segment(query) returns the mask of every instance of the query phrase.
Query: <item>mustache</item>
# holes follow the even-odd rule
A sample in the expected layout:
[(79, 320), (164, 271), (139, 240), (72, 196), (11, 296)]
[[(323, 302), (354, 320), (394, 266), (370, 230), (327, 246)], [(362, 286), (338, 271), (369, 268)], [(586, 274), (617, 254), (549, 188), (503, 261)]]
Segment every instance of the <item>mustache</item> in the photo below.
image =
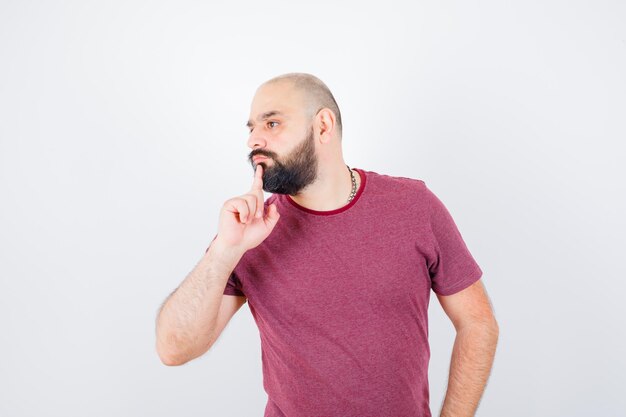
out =
[(275, 157), (274, 153), (270, 152), (260, 151), (254, 151), (249, 154), (248, 159), (251, 161), (254, 157), (258, 155), (266, 157), (271, 159), (275, 159)]

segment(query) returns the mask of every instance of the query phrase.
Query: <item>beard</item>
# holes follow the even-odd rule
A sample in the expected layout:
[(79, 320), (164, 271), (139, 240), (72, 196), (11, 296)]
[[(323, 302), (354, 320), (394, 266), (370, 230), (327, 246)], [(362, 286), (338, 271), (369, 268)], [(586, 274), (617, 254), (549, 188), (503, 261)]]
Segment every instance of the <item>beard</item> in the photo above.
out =
[[(296, 195), (307, 186), (315, 181), (317, 177), (318, 158), (315, 152), (314, 131), (312, 125), (310, 131), (304, 140), (292, 151), (285, 157), (283, 162), (276, 157), (273, 153), (261, 151), (250, 153), (250, 160), (256, 155), (263, 155), (273, 160), (273, 164), (268, 167), (264, 161), (258, 163), (263, 166), (263, 190), (272, 193), (281, 194)], [(253, 162), (253, 169), (257, 169)]]

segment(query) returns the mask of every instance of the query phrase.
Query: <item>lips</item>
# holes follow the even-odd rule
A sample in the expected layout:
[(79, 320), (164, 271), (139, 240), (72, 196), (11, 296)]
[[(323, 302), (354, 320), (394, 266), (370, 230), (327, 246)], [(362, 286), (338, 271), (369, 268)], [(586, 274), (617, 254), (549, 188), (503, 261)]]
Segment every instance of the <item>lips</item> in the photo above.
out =
[(252, 158), (255, 163), (261, 162), (259, 161), (263, 161), (269, 158), (266, 157), (264, 156), (256, 156)]

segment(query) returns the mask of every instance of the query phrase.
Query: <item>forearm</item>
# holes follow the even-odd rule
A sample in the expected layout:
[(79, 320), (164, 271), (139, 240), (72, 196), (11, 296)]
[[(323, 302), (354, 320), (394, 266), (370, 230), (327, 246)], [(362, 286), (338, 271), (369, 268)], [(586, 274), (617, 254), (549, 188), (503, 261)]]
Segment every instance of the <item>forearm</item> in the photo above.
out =
[(492, 324), (484, 324), (468, 325), (457, 332), (453, 348), (447, 390), (440, 416), (445, 417), (470, 417), (474, 416), (488, 379), (494, 359), (499, 332), (497, 322)]
[(243, 254), (223, 246), (218, 240), (214, 240), (198, 263), (181, 284), (164, 302), (157, 316), (156, 332), (157, 336), (157, 351), (164, 363), (173, 364), (184, 363), (202, 354), (211, 343), (224, 289), (229, 276)]

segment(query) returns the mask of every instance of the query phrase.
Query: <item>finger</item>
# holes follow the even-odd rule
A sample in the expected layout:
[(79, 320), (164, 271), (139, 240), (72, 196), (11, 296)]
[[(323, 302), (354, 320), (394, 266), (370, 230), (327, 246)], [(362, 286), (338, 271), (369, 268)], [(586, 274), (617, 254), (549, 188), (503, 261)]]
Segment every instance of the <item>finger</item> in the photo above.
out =
[(268, 206), (267, 215), (264, 219), (264, 220), (269, 227), (273, 229), (277, 222), (280, 217), (280, 213), (278, 212), (277, 207), (275, 203), (273, 203)]
[(262, 181), (263, 169), (262, 165), (258, 164), (257, 164), (255, 169), (255, 173), (252, 186), (251, 191), (256, 191), (260, 190), (262, 191), (263, 182)]
[(261, 193), (257, 193), (257, 195), (255, 195), (256, 206), (256, 210), (255, 217), (258, 218), (262, 218), (264, 209), (264, 198), (262, 192)]
[(241, 198), (242, 197), (239, 197), (228, 200), (228, 205), (227, 210), (235, 214), (239, 214), (239, 222), (244, 223), (248, 220), (249, 214), (249, 209), (248, 204), (245, 199)]
[(253, 216), (254, 216), (258, 217), (257, 212), (258, 208), (257, 197), (254, 193), (248, 193), (241, 196), (241, 198), (245, 201), (247, 205), (251, 221)]
[(263, 218), (264, 204), (263, 183), (262, 178), (263, 170), (263, 166), (259, 164), (256, 169), (255, 174), (255, 182), (251, 191), (251, 193), (256, 195), (257, 199), (256, 211), (255, 218)]

